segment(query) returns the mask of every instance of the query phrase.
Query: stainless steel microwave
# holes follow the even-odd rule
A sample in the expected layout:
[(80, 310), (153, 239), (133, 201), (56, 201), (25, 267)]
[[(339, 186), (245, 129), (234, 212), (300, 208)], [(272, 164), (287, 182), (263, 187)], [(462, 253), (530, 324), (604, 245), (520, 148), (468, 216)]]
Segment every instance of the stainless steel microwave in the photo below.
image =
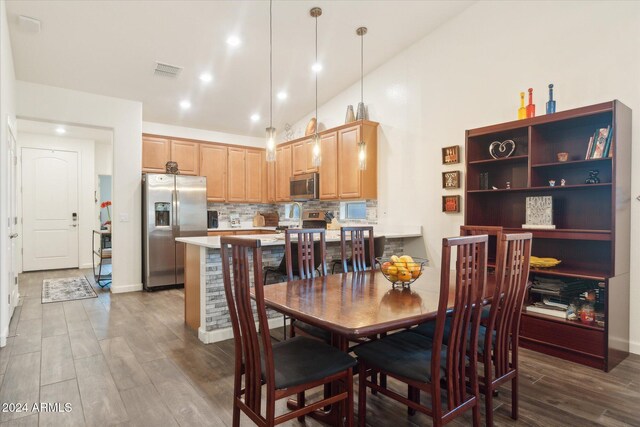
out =
[(298, 200), (300, 201), (317, 199), (319, 194), (319, 177), (318, 173), (311, 173), (305, 174), (290, 177), (290, 196), (293, 201)]

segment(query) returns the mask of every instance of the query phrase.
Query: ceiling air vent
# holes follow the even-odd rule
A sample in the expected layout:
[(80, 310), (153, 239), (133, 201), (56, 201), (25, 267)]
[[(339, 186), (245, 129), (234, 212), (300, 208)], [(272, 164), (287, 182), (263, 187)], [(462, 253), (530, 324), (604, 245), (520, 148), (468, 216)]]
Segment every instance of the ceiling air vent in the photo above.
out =
[(154, 71), (154, 75), (158, 76), (171, 77), (177, 77), (180, 72), (182, 71), (182, 67), (179, 67), (160, 62), (156, 62), (156, 67)]

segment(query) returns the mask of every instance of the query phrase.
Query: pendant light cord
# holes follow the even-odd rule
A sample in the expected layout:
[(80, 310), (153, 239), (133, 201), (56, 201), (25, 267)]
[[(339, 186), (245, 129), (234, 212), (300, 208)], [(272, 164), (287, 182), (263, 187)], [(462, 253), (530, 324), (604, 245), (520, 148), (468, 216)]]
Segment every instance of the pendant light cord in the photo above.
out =
[(361, 118), (361, 122), (364, 123), (364, 116), (365, 116), (364, 112), (363, 91), (363, 69), (364, 59), (363, 61), (364, 51), (363, 45), (364, 41), (364, 32), (361, 36), (361, 102), (363, 106), (363, 113)]
[(273, 66), (272, 61), (273, 52), (272, 29), (272, 5), (273, 1), (270, 0), (269, 19), (270, 17), (269, 32), (270, 32), (269, 37), (270, 49), (269, 54), (270, 52), (270, 120), (269, 125), (271, 129), (273, 126), (272, 120), (273, 114), (273, 72), (272, 68)]
[[(315, 99), (316, 121), (315, 132), (317, 137), (319, 124), (318, 117), (318, 71), (317, 69), (315, 76)], [(318, 18), (316, 15), (315, 20), (315, 60), (316, 68), (318, 65)]]

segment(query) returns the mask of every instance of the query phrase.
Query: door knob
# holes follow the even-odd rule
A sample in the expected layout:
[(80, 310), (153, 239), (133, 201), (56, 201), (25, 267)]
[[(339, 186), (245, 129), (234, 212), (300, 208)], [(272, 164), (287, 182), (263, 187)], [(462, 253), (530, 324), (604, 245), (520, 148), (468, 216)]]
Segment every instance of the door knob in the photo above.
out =
[(13, 239), (18, 237), (18, 233), (13, 233), (8, 236), (10, 237), (8, 238)]

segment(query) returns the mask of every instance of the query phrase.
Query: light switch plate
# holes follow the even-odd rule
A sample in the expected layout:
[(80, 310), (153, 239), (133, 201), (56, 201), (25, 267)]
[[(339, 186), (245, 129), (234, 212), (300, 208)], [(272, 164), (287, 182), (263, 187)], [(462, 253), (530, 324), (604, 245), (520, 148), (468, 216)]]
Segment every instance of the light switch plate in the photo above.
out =
[(129, 214), (127, 213), (120, 213), (119, 218), (121, 223), (122, 222), (129, 222)]

